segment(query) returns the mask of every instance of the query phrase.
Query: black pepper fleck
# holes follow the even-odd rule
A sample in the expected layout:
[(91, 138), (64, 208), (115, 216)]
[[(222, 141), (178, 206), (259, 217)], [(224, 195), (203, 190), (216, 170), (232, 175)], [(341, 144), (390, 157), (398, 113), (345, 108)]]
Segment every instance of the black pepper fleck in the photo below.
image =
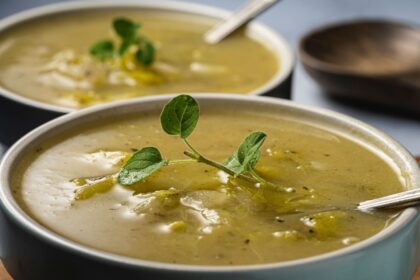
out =
[(276, 221), (280, 223), (286, 222), (284, 220), (280, 218), (276, 218)]

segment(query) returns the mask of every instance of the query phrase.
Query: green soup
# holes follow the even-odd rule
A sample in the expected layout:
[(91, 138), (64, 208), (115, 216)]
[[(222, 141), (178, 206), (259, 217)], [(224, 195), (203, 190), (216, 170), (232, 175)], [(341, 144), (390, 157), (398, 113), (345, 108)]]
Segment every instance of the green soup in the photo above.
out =
[[(166, 93), (189, 92), (225, 92), (246, 94), (257, 89), (272, 79), (279, 68), (279, 58), (266, 46), (248, 36), (242, 30), (217, 45), (206, 44), (202, 39), (204, 33), (216, 23), (216, 21), (188, 14), (150, 10), (105, 9), (97, 11), (82, 11), (62, 13), (27, 21), (0, 33), (0, 86), (23, 96), (43, 102), (66, 107), (77, 108), (114, 100)], [(101, 61), (89, 55), (89, 49), (96, 41), (106, 38), (118, 40), (112, 31), (111, 22), (118, 17), (125, 17), (141, 24), (140, 32), (152, 41), (156, 48), (156, 61), (149, 67), (142, 67), (136, 64), (130, 56), (118, 61)]]
[[(213, 109), (204, 107), (198, 127), (189, 139), (194, 146), (208, 157), (220, 161), (227, 158), (250, 131), (263, 130), (268, 136), (261, 150), (261, 158), (255, 167), (260, 176), (294, 191), (286, 193), (263, 188), (237, 179), (228, 178), (223, 172), (199, 163), (188, 163), (165, 167), (146, 180), (129, 187), (124, 187), (102, 176), (117, 172), (132, 148), (140, 148), (152, 145), (158, 147), (166, 158), (183, 158), (184, 145), (172, 136), (166, 135), (160, 128), (158, 111), (81, 128), (53, 141), (46, 142), (26, 155), (17, 168), (13, 183), (15, 196), (22, 208), (43, 226), (78, 243), (109, 252), (135, 258), (172, 263), (218, 265), (231, 265), (279, 262), (312, 256), (346, 247), (372, 236), (385, 228), (397, 213), (391, 212), (364, 213), (352, 210), (357, 202), (404, 190), (404, 186), (401, 179), (386, 160), (365, 146), (314, 125), (254, 110), (240, 111)], [(99, 187), (93, 192), (84, 192), (89, 182), (95, 181)]]

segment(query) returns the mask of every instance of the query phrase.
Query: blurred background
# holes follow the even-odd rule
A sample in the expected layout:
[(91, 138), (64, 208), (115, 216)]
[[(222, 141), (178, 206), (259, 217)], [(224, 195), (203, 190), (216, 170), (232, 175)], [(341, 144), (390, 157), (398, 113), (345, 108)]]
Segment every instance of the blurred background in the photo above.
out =
[[(420, 26), (420, 0), (368, 0), (283, 0), (257, 18), (270, 26), (285, 37), (293, 47), (296, 54), (300, 38), (313, 29), (323, 25), (348, 20), (368, 18), (390, 19)], [(357, 106), (344, 102), (338, 102), (327, 97), (317, 85), (307, 74), (298, 59), (294, 73), (292, 91), (292, 99), (299, 103), (327, 108), (347, 114), (360, 119), (385, 131), (399, 141), (415, 155), (420, 155), (420, 123), (419, 118), (403, 116), (392, 112), (377, 111), (374, 106)], [(28, 8), (47, 4), (59, 1), (47, 0), (0, 0), (0, 18)], [(228, 1), (218, 0), (195, 0), (190, 2), (202, 3), (233, 10), (246, 2), (242, 0), (232, 0)]]

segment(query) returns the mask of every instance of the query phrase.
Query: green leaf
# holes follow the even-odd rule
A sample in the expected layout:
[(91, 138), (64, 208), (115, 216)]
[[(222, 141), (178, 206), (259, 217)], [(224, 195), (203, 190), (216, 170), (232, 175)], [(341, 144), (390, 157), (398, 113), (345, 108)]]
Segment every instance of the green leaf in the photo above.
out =
[(261, 154), (259, 149), (265, 141), (266, 135), (265, 133), (257, 131), (252, 133), (245, 138), (241, 144), (236, 152), (225, 162), (225, 166), (231, 170), (237, 175), (247, 171), (254, 167), (258, 160)]
[(113, 57), (115, 53), (114, 52), (114, 45), (112, 41), (110, 40), (103, 40), (96, 42), (90, 49), (90, 54), (102, 60), (108, 59)]
[(104, 60), (116, 56), (122, 57), (130, 50), (131, 46), (135, 50), (134, 56), (136, 61), (140, 64), (146, 66), (150, 66), (154, 62), (156, 54), (156, 50), (152, 42), (151, 42), (146, 38), (139, 35), (140, 24), (134, 22), (126, 18), (117, 18), (113, 20), (113, 27), (116, 34), (121, 38), (121, 42), (117, 49), (111, 40), (104, 40), (97, 43), (91, 48), (90, 53), (97, 58)]
[(138, 31), (140, 27), (140, 25), (128, 19), (124, 18), (116, 18), (113, 22), (113, 27), (118, 36), (122, 38), (124, 40), (129, 40), (133, 41), (137, 36)]
[(133, 44), (134, 43), (133, 40), (129, 39), (123, 39), (121, 43), (118, 50), (118, 54), (121, 56), (123, 56), (129, 49)]
[(163, 130), (167, 133), (171, 135), (178, 135), (185, 139), (192, 133), (198, 121), (199, 117), (199, 106), (196, 100), (192, 97), (188, 95), (179, 95), (168, 102), (165, 106), (161, 114), (161, 123)]
[(144, 39), (142, 43), (143, 47), (138, 49), (135, 55), (137, 62), (145, 66), (148, 66), (152, 64), (154, 60), (156, 51), (154, 45), (150, 42)]
[(240, 146), (237, 153), (238, 159), (240, 163), (246, 167), (253, 167), (259, 159), (260, 155), (259, 149), (265, 141), (266, 135), (264, 132), (260, 132), (259, 131), (251, 133), (249, 136), (247, 136)]
[(146, 147), (134, 153), (132, 156), (122, 168), (119, 174), (118, 178), (118, 182), (123, 185), (131, 185), (144, 179), (152, 174), (158, 170), (162, 167), (167, 164), (167, 160), (163, 159), (158, 149), (154, 147)]
[(239, 161), (237, 156), (237, 152), (234, 153), (234, 154), (229, 157), (227, 161), (225, 161), (224, 166), (233, 171), (236, 175), (238, 175), (244, 172), (244, 169), (242, 165)]

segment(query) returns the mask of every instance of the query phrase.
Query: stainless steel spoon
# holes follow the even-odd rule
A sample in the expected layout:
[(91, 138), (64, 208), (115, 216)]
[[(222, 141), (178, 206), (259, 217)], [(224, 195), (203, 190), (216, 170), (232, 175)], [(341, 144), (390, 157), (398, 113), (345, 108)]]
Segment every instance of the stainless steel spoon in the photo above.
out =
[(400, 208), (418, 205), (420, 205), (420, 188), (411, 190), (398, 193), (378, 198), (361, 202), (355, 206), (351, 207), (330, 207), (318, 209), (312, 209), (310, 210), (279, 214), (280, 217), (297, 216), (301, 216), (310, 215), (327, 212), (334, 211), (360, 211), (368, 213), (374, 210), (388, 209), (395, 208)]
[(366, 201), (361, 202), (357, 205), (357, 209), (363, 211), (371, 209), (377, 209), (392, 208), (406, 206), (420, 205), (420, 187), (415, 189), (398, 193), (378, 198)]
[(252, 19), (279, 1), (280, 0), (251, 0), (238, 10), (218, 24), (216, 25), (210, 30), (204, 34), (204, 41), (210, 44), (216, 44), (218, 43), (234, 31), (251, 20)]

